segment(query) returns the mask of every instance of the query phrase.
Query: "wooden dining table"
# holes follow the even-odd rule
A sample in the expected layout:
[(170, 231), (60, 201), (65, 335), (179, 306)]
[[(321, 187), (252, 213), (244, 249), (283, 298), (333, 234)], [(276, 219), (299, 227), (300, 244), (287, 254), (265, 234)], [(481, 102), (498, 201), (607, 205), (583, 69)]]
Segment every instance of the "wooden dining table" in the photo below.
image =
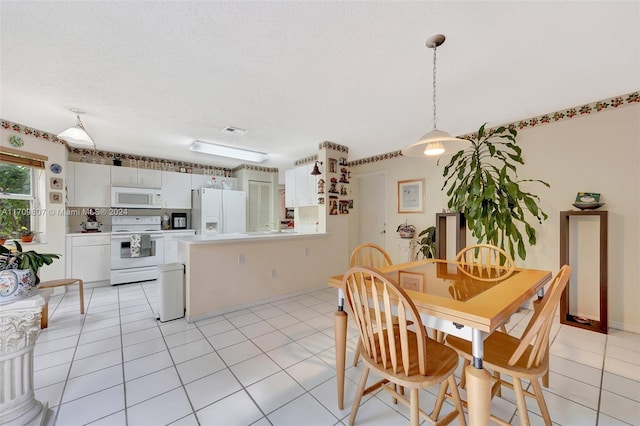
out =
[[(537, 295), (538, 299), (542, 298), (545, 284), (550, 281), (552, 276), (550, 271), (521, 268), (516, 268), (513, 274), (504, 279), (487, 280), (477, 280), (462, 273), (455, 262), (435, 259), (427, 259), (395, 265), (380, 269), (404, 288), (414, 303), (426, 327), (463, 338), (472, 342), (473, 363), (465, 369), (469, 419), (471, 425), (489, 425), (491, 397), (491, 376), (483, 367), (483, 343), (486, 338), (509, 319), (525, 302)], [(330, 277), (328, 285), (338, 290), (338, 310), (334, 315), (338, 409), (343, 410), (347, 327), (347, 313), (344, 309), (343, 275)]]

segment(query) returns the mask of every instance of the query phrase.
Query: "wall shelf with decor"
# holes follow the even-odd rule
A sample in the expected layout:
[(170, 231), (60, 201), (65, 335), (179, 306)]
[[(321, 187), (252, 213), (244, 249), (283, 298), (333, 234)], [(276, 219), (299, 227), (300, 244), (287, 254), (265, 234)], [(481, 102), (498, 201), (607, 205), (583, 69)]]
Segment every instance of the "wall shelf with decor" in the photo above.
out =
[(449, 212), (447, 213), (436, 213), (436, 252), (435, 257), (438, 259), (446, 259), (447, 247), (447, 223), (448, 217), (455, 217), (455, 253), (458, 253), (462, 248), (466, 247), (466, 220), (463, 213)]
[(607, 334), (608, 332), (607, 298), (608, 278), (608, 211), (586, 210), (580, 211), (560, 211), (560, 268), (565, 264), (569, 264), (570, 254), (570, 221), (572, 217), (577, 218), (588, 216), (596, 216), (599, 220), (599, 239), (598, 243), (599, 249), (599, 319), (588, 319), (571, 313), (570, 304), (570, 293), (571, 281), (568, 282), (561, 299), (560, 306), (560, 320), (562, 324)]

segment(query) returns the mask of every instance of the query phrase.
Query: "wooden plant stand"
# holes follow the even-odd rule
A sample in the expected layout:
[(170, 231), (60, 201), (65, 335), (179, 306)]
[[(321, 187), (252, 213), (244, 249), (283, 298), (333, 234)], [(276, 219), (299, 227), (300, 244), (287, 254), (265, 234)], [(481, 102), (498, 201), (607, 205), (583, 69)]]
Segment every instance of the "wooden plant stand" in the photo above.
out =
[(560, 267), (569, 263), (570, 254), (569, 241), (569, 224), (571, 216), (595, 216), (599, 217), (600, 224), (599, 235), (599, 320), (589, 319), (587, 323), (580, 322), (576, 320), (577, 316), (570, 314), (569, 303), (569, 289), (572, 282), (569, 281), (561, 298), (560, 307), (560, 323), (572, 326), (602, 333), (607, 334), (608, 330), (607, 300), (608, 274), (608, 211), (584, 210), (582, 211), (560, 211)]

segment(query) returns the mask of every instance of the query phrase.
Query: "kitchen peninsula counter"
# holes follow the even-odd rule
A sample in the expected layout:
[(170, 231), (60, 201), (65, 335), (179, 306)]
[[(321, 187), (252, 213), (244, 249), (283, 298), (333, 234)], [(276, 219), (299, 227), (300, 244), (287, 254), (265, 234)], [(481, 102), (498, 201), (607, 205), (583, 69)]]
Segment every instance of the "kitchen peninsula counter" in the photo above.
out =
[(219, 243), (243, 241), (259, 241), (267, 239), (277, 239), (319, 237), (326, 237), (329, 235), (325, 233), (310, 232), (308, 233), (286, 231), (278, 232), (259, 232), (234, 233), (224, 234), (203, 235), (201, 234), (188, 237), (182, 237), (181, 240), (186, 244), (200, 244)]
[(329, 276), (343, 273), (348, 267), (348, 246), (344, 232), (335, 231), (326, 233), (269, 232), (222, 234), (212, 236), (200, 235), (179, 238), (179, 253), (185, 264), (186, 306), (186, 319), (190, 322), (294, 294), (324, 287)]

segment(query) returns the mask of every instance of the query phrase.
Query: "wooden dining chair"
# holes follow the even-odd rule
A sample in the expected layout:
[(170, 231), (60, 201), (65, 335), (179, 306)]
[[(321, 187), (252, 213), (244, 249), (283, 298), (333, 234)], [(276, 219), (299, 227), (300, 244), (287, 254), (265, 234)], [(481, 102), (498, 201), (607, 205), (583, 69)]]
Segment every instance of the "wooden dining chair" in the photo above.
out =
[(365, 243), (356, 247), (351, 254), (349, 264), (350, 267), (359, 266), (369, 266), (378, 269), (392, 265), (393, 263), (391, 258), (385, 250), (381, 246), (371, 243)]
[(496, 246), (488, 244), (476, 244), (464, 248), (457, 253), (455, 260), (460, 271), (465, 274), (478, 280), (485, 281), (492, 281), (505, 279), (513, 273), (515, 269), (515, 264), (510, 255), (500, 248)]
[[(349, 264), (350, 267), (359, 266), (369, 266), (378, 269), (392, 265), (393, 263), (388, 253), (379, 245), (372, 243), (363, 243), (356, 247), (351, 254)], [(353, 366), (357, 366), (360, 356), (359, 346), (357, 346), (354, 356)]]
[[(353, 267), (344, 276), (343, 283), (345, 295), (360, 333), (359, 347), (364, 365), (348, 424), (353, 425), (363, 396), (380, 388), (390, 393), (393, 397), (393, 403), (400, 401), (410, 409), (410, 425), (418, 426), (421, 416), (432, 424), (447, 424), (457, 418), (460, 424), (466, 424), (461, 401), (453, 373), (458, 364), (458, 356), (452, 349), (429, 338), (415, 305), (404, 290), (389, 277), (370, 267)], [(431, 415), (419, 408), (419, 389), (429, 387), (440, 384), (434, 410)], [(445, 398), (451, 398), (456, 409), (437, 421)], [(373, 371), (383, 379), (365, 389), (370, 370)], [(399, 393), (397, 386), (411, 389), (409, 399)], [(397, 323), (392, 327), (386, 327), (392, 320), (394, 314), (397, 318)]]
[[(505, 279), (511, 275), (515, 269), (515, 264), (510, 255), (500, 248), (496, 246), (488, 244), (476, 244), (461, 249), (457, 254), (455, 259), (458, 269), (463, 273), (477, 280), (484, 281), (493, 281)], [(500, 326), (500, 331), (507, 332), (505, 324), (509, 322), (508, 320)]]
[[(511, 388), (515, 391), (518, 412), (521, 425), (530, 425), (525, 400), (525, 395), (536, 399), (546, 425), (551, 425), (551, 418), (540, 385), (539, 379), (545, 375), (549, 367), (547, 354), (549, 343), (549, 336), (555, 314), (559, 305), (561, 296), (568, 282), (571, 272), (571, 266), (564, 265), (554, 278), (548, 290), (535, 308), (533, 315), (520, 339), (499, 331), (494, 332), (484, 342), (484, 352), (483, 367), (493, 372), (492, 398), (498, 394), (502, 385)], [(446, 344), (450, 346), (461, 356), (465, 359), (463, 370), (469, 365), (472, 358), (471, 342), (450, 335), (446, 339)], [(522, 379), (527, 380), (531, 383), (533, 392), (525, 391), (522, 385)], [(501, 373), (513, 377), (512, 383), (507, 382), (500, 377)], [(492, 415), (492, 421), (505, 425), (509, 423)]]

